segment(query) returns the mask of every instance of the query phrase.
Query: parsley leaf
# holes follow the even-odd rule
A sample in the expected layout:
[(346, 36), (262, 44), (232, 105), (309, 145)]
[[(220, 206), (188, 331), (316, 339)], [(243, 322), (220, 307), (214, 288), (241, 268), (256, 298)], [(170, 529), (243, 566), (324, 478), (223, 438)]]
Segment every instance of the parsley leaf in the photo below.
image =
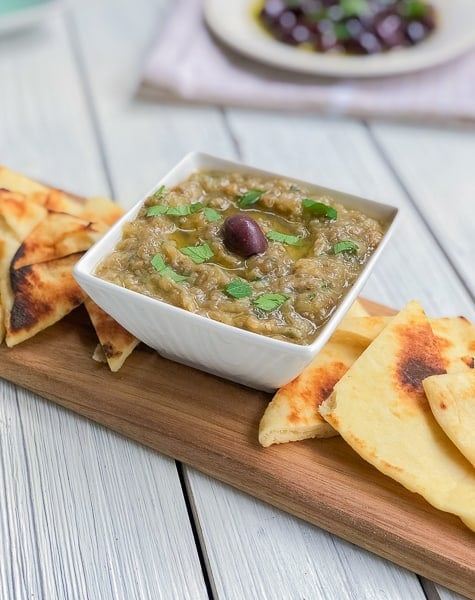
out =
[(340, 4), (342, 11), (343, 9), (344, 16), (349, 17), (353, 16), (357, 17), (366, 14), (370, 12), (370, 8), (368, 0), (341, 0)]
[(185, 216), (196, 213), (203, 208), (203, 204), (201, 202), (197, 202), (193, 204), (180, 205), (168, 207), (166, 214), (176, 216)]
[(204, 262), (214, 256), (214, 254), (209, 245), (206, 243), (201, 245), (195, 246), (191, 246), (180, 248), (180, 252), (185, 255), (189, 257), (195, 264), (200, 264)]
[(149, 207), (146, 213), (146, 217), (154, 216), (167, 213), (168, 207), (163, 205), (152, 205), (154, 206)]
[(165, 262), (162, 255), (159, 253), (152, 258), (151, 263), (160, 275), (169, 277), (171, 279), (176, 282), (184, 281), (189, 279), (189, 277), (181, 275), (177, 273), (170, 267), (166, 266)]
[(153, 198), (157, 199), (162, 198), (165, 192), (166, 188), (166, 186), (165, 185), (161, 185), (153, 194)]
[(250, 190), (239, 198), (238, 205), (243, 208), (256, 203), (261, 197), (265, 192), (261, 190)]
[(320, 202), (319, 202), (306, 198), (302, 200), (303, 207), (309, 210), (317, 217), (326, 217), (336, 221), (337, 217), (337, 211), (332, 207)]
[(251, 296), (252, 294), (252, 289), (250, 285), (241, 279), (237, 278), (239, 279), (235, 279), (225, 286), (224, 290), (226, 294), (234, 298), (238, 299)]
[(152, 258), (151, 263), (154, 268), (159, 272), (160, 272), (167, 267), (166, 266), (162, 255), (158, 253)]
[(277, 293), (264, 293), (259, 296), (251, 302), (257, 307), (262, 310), (267, 312), (271, 312), (277, 309), (289, 299), (289, 296)]
[(211, 222), (215, 222), (221, 220), (222, 218), (221, 214), (219, 212), (214, 209), (210, 207), (205, 207), (203, 210), (206, 219)]
[(192, 204), (172, 206), (160, 205), (154, 205), (148, 208), (146, 216), (153, 216), (157, 215), (164, 214), (175, 216), (186, 216), (195, 213), (199, 211), (203, 208), (203, 204), (201, 202), (197, 202)]
[(334, 244), (332, 249), (334, 254), (337, 254), (343, 252), (356, 252), (359, 248), (359, 246), (354, 242), (350, 240), (345, 240)]
[(269, 240), (280, 242), (289, 245), (297, 246), (301, 244), (301, 236), (289, 235), (274, 230), (270, 230), (266, 235)]

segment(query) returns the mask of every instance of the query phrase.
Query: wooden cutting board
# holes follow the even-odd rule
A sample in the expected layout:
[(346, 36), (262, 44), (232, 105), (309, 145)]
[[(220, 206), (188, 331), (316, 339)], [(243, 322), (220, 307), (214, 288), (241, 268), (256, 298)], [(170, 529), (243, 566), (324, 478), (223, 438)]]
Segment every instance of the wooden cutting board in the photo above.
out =
[[(15, 348), (0, 347), (0, 376), (133, 439), (271, 504), (471, 598), (475, 598), (475, 536), (456, 517), (434, 509), (419, 496), (410, 492), (366, 463), (340, 438), (299, 442), (263, 449), (257, 442), (258, 425), (270, 396), (163, 359), (143, 345), (139, 346), (118, 373), (111, 373), (106, 366), (91, 359), (97, 341), (85, 311), (80, 308), (54, 326)], [(373, 314), (391, 314), (391, 310), (371, 303), (369, 307)]]

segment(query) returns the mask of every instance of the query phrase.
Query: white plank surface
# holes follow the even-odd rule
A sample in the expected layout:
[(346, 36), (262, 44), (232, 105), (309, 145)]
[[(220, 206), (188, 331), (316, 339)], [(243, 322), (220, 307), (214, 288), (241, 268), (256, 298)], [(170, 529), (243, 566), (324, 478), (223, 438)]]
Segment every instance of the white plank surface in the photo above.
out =
[[(2, 493), (0, 508), (0, 596), (1, 600), (85, 598), (206, 598), (207, 593), (175, 463), (163, 457), (21, 390), (16, 391), (7, 383), (0, 381), (0, 478)], [(0, 41), (0, 75), (5, 83), (0, 94), (0, 160), (10, 167), (82, 194), (107, 193), (107, 181), (101, 161), (99, 147), (63, 19), (57, 17), (45, 28)]]
[[(463, 237), (473, 242), (471, 191), (475, 174), (464, 176), (472, 161), (473, 139), (467, 134), (427, 128), (415, 137), (412, 128), (327, 119), (308, 116), (155, 104), (135, 99), (134, 91), (147, 48), (166, 23), (173, 2), (84, 0), (45, 28), (9, 40), (0, 39), (0, 80), (10, 84), (0, 92), (0, 162), (85, 195), (111, 192), (127, 208), (189, 150), (203, 150), (392, 203), (403, 208), (399, 231), (365, 289), (366, 296), (397, 307), (416, 297), (432, 315), (463, 314), (475, 320), (473, 300), (452, 267), (473, 286), (473, 271), (466, 259), (474, 253), (469, 244), (453, 245)], [(5, 558), (0, 562), (0, 598), (196, 598), (208, 597), (182, 492), (174, 462), (0, 381), (0, 483), (4, 498), (0, 506), (0, 551)], [(222, 600), (247, 598), (400, 599), (426, 597), (417, 576), (409, 572), (188, 468), (185, 477), (214, 597)], [(431, 210), (434, 197), (439, 208), (450, 191), (455, 189), (457, 213), (464, 217), (452, 220), (448, 236), (442, 212)], [(423, 581), (430, 599), (455, 600), (461, 596)], [(442, 169), (453, 153), (464, 174), (455, 165)], [(437, 245), (433, 234), (445, 237), (443, 250)]]
[(385, 124), (375, 124), (371, 126), (377, 141), (393, 165), (403, 183), (409, 190), (420, 213), (430, 227), (434, 235), (442, 242), (444, 250), (470, 290), (473, 298), (475, 294), (475, 270), (474, 266), (475, 246), (475, 128), (468, 125), (466, 129), (434, 128)]

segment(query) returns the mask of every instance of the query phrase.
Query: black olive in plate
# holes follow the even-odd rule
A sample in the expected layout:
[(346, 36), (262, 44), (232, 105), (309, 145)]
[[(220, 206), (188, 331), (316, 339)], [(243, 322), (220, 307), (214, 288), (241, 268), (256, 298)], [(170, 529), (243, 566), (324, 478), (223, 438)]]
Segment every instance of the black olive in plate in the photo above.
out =
[(263, 26), (276, 40), (286, 44), (318, 52), (364, 55), (385, 52), (394, 48), (409, 47), (424, 41), (436, 27), (436, 14), (432, 5), (422, 0), (295, 0), (288, 2), (281, 0), (264, 0), (257, 17)]

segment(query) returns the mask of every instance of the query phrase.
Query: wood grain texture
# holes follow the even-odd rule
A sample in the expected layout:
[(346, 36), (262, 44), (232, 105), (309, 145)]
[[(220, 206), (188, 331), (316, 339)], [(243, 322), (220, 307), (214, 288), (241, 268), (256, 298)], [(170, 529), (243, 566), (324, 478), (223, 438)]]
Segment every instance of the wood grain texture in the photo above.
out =
[[(12, 349), (0, 348), (0, 375), (116, 431), (194, 467), (201, 471), (271, 504), (470, 597), (475, 576), (475, 555), (468, 550), (473, 548), (474, 536), (457, 518), (434, 509), (418, 496), (409, 492), (362, 461), (341, 439), (314, 440), (262, 449), (257, 443), (257, 427), (269, 396), (163, 359), (143, 345), (131, 356), (122, 370), (114, 374), (90, 358), (95, 342), (93, 332), (84, 319), (84, 313), (78, 310), (66, 319), (27, 342)], [(372, 305), (374, 312), (385, 310)]]

